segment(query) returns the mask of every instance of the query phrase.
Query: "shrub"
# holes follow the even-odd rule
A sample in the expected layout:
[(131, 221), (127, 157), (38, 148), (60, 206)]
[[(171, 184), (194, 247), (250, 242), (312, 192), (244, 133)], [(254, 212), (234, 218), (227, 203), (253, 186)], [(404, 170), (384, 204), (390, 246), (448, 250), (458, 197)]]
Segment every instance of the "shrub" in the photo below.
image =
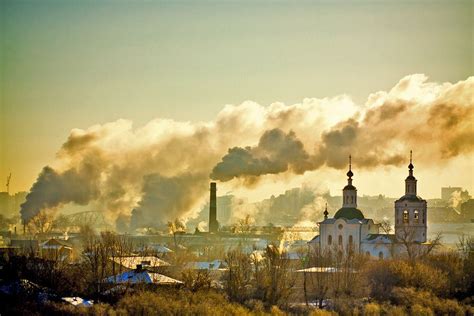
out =
[(381, 311), (381, 309), (379, 305), (375, 303), (369, 303), (364, 306), (364, 315), (371, 316), (376, 316), (380, 315)]
[(403, 306), (395, 306), (388, 304), (384, 304), (382, 308), (383, 314), (389, 316), (404, 316), (408, 315), (408, 314)]
[(413, 288), (395, 288), (392, 293), (392, 299), (395, 304), (410, 307), (410, 306), (419, 305), (426, 308), (430, 308), (435, 314), (450, 315), (464, 315), (464, 307), (454, 300), (438, 298), (430, 292), (417, 290)]
[(411, 307), (411, 315), (416, 316), (430, 316), (434, 315), (433, 311), (428, 307), (424, 307), (418, 304), (416, 304)]
[(338, 314), (332, 311), (329, 311), (321, 309), (316, 309), (312, 311), (311, 310), (310, 316), (334, 316)]

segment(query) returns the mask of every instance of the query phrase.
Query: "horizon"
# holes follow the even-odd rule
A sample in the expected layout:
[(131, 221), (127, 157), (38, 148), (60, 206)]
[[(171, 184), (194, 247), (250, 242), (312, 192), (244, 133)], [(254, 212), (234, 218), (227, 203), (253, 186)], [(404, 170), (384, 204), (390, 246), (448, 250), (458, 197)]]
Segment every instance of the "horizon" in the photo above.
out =
[[(219, 189), (256, 202), (295, 187), (309, 187), (338, 194), (346, 182), (347, 156), (353, 155), (354, 183), (360, 195), (403, 196), (410, 149), (414, 155), (415, 175), (419, 181), (419, 195), (425, 198), (438, 198), (442, 186), (457, 186), (474, 193), (474, 128), (469, 121), (474, 118), (472, 20), (473, 4), (469, 1), (435, 2), (325, 2), (196, 2), (62, 2), (49, 0), (40, 2), (20, 1), (1, 1), (2, 52), (0, 154), (0, 179), (6, 179), (11, 171), (10, 192), (28, 191), (37, 205), (29, 204), (29, 210), (45, 207), (57, 208), (72, 203), (106, 209), (114, 216), (130, 216), (135, 208), (149, 211), (158, 200), (168, 209), (154, 210), (163, 217), (189, 214), (206, 199), (206, 183), (217, 180)], [(164, 199), (160, 192), (173, 192), (174, 202)]]

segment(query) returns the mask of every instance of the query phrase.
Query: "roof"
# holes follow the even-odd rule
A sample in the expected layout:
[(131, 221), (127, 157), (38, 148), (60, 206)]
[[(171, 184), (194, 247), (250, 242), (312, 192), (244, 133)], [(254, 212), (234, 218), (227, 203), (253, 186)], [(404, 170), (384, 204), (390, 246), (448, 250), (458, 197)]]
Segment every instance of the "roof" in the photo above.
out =
[(351, 184), (346, 185), (343, 189), (344, 190), (356, 190), (356, 187)]
[(340, 209), (339, 209), (334, 216), (334, 218), (339, 219), (337, 218), (356, 219), (364, 219), (364, 215), (363, 214), (359, 209), (351, 207), (344, 207)]
[(63, 297), (62, 300), (67, 302), (75, 306), (89, 307), (93, 305), (93, 301), (91, 300), (85, 300), (80, 297)]
[(144, 270), (140, 271), (132, 270), (133, 271), (128, 271), (121, 274), (109, 277), (105, 279), (105, 282), (112, 283), (122, 284), (123, 283), (137, 284), (141, 283), (148, 284), (167, 285), (178, 284), (182, 284), (183, 282), (166, 276), (158, 273), (155, 273)]
[(227, 267), (226, 263), (224, 261), (218, 260), (217, 259), (211, 262), (191, 262), (186, 266), (189, 268), (199, 270), (217, 270), (226, 269)]
[(118, 257), (109, 258), (116, 263), (125, 267), (129, 269), (135, 269), (139, 265), (145, 268), (147, 267), (151, 268), (163, 266), (169, 266), (170, 264), (154, 256), (124, 256)]
[(72, 249), (72, 245), (69, 243), (63, 240), (52, 238), (40, 244), (41, 248), (46, 249), (58, 249), (62, 247)]
[(320, 239), (320, 235), (317, 235), (314, 237), (309, 241), (307, 242), (311, 244), (312, 243), (319, 243)]
[(382, 243), (387, 244), (394, 243), (398, 240), (396, 240), (396, 236), (393, 234), (368, 234), (366, 238), (361, 241), (363, 243), (374, 243), (378, 244)]
[(399, 198), (396, 202), (408, 201), (413, 202), (421, 202), (426, 201), (419, 196), (413, 195), (405, 195)]
[[(301, 269), (296, 271), (296, 272), (317, 273), (334, 273), (343, 271), (344, 270), (334, 267), (309, 267), (311, 268)], [(355, 270), (351, 269), (348, 270), (351, 272), (355, 272)]]
[[(351, 224), (367, 224), (372, 219), (356, 219), (358, 218), (353, 219), (341, 218), (341, 219), (345, 220), (346, 223)], [(318, 223), (322, 224), (331, 224), (335, 223), (338, 218), (328, 218)]]

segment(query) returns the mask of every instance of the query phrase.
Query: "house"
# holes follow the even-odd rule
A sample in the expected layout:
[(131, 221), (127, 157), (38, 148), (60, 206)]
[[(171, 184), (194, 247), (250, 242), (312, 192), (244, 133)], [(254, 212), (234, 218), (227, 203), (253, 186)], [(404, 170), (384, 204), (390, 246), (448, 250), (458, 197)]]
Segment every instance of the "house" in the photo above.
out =
[(52, 238), (44, 242), (39, 245), (40, 252), (42, 257), (46, 259), (64, 261), (71, 260), (73, 256), (73, 247), (71, 244), (64, 240)]
[(142, 267), (138, 266), (137, 269), (125, 272), (117, 275), (111, 276), (105, 279), (105, 283), (118, 284), (131, 284), (129, 285), (138, 284), (166, 285), (179, 285), (183, 284), (183, 282), (166, 276), (158, 273), (152, 272), (142, 269)]
[(227, 265), (224, 261), (216, 259), (216, 260), (208, 262), (204, 261), (198, 262), (192, 262), (188, 263), (187, 268), (197, 270), (208, 270), (212, 271), (221, 270), (227, 270)]
[(159, 258), (155, 256), (120, 256), (116, 257), (111, 257), (110, 260), (117, 266), (115, 267), (118, 271), (136, 269), (138, 265), (142, 267), (142, 268), (154, 271), (155, 270), (162, 267), (170, 266), (170, 264)]

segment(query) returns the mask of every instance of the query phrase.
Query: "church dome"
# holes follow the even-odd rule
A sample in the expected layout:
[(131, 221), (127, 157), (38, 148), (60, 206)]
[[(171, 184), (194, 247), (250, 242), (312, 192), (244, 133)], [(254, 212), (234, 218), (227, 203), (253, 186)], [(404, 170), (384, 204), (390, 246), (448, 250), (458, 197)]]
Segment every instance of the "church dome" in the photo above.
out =
[(355, 219), (364, 219), (364, 217), (363, 213), (359, 209), (351, 207), (344, 207), (340, 209), (339, 209), (334, 216), (335, 219), (341, 218), (350, 219), (348, 220)]

